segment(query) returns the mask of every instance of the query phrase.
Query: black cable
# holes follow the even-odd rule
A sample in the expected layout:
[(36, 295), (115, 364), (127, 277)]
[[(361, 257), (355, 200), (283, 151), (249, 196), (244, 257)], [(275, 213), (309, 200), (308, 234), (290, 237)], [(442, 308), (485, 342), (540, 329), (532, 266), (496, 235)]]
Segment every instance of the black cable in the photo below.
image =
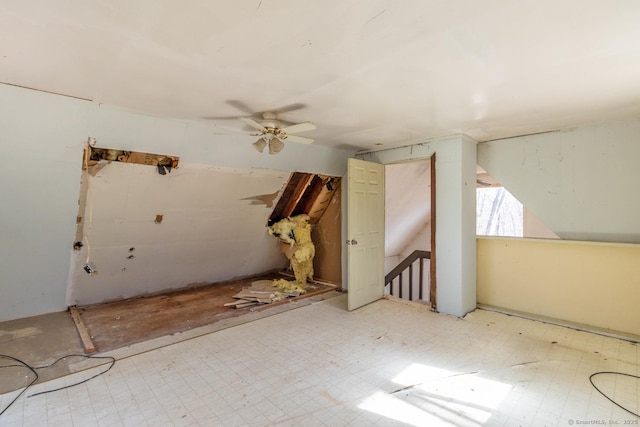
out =
[(20, 365), (12, 365), (4, 366), (0, 367), (0, 368), (17, 367), (25, 367), (29, 369), (35, 376), (35, 377), (1, 412), (0, 410), (0, 416), (2, 416), (17, 400), (21, 395), (25, 393), (27, 389), (28, 389), (37, 381), (39, 377), (36, 371), (30, 366), (24, 362), (18, 359), (11, 356), (5, 355), (0, 355), (0, 358), (10, 359), (16, 362), (20, 363)]
[(602, 395), (611, 402), (620, 408), (629, 413), (639, 418), (640, 418), (640, 415), (622, 406), (616, 402), (600, 390), (593, 382), (592, 378), (598, 375), (605, 374), (611, 374), (627, 376), (633, 378), (640, 379), (640, 376), (625, 373), (608, 371), (600, 371), (590, 375), (589, 380), (593, 387)]
[(34, 367), (34, 369), (44, 369), (50, 367), (54, 365), (60, 361), (68, 357), (79, 357), (89, 359), (106, 359), (112, 361), (107, 369), (103, 371), (98, 373), (91, 377), (76, 383), (55, 389), (39, 392), (28, 396), (28, 398), (48, 393), (65, 389), (79, 385), (87, 382), (93, 379), (106, 373), (115, 365), (116, 359), (110, 356), (91, 356), (75, 354), (71, 354), (69, 355), (63, 356), (58, 359), (52, 363), (48, 365), (38, 367)]
[(103, 359), (110, 360), (110, 366), (105, 370), (98, 373), (91, 377), (73, 384), (62, 387), (56, 389), (43, 391), (27, 396), (28, 398), (65, 389), (85, 383), (107, 372), (115, 365), (116, 359), (110, 356), (92, 356), (76, 354), (71, 354), (63, 356), (59, 358), (50, 364), (36, 367), (32, 367), (23, 361), (14, 357), (0, 354), (0, 358), (7, 358), (19, 363), (21, 365), (12, 365), (0, 366), (0, 368), (19, 367), (25, 367), (31, 371), (35, 376), (35, 378), (10, 402), (7, 407), (0, 412), (0, 416), (10, 407), (16, 402), (18, 398), (24, 394), (39, 378), (39, 376), (36, 370), (45, 369), (53, 366), (62, 360), (71, 357), (79, 357), (87, 359)]

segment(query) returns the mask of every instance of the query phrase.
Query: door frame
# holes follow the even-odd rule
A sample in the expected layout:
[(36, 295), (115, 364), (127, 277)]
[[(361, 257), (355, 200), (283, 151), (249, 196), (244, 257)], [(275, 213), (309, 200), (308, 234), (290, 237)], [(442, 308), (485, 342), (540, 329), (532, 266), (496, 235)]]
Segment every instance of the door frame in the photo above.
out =
[(430, 183), (431, 187), (430, 192), (431, 213), (430, 211), (431, 219), (430, 235), (431, 243), (431, 256), (429, 264), (430, 268), (430, 302), (432, 310), (437, 311), (437, 291), (436, 258), (436, 233), (437, 229), (436, 222), (436, 215), (437, 211), (436, 206), (436, 153), (434, 152), (430, 157)]

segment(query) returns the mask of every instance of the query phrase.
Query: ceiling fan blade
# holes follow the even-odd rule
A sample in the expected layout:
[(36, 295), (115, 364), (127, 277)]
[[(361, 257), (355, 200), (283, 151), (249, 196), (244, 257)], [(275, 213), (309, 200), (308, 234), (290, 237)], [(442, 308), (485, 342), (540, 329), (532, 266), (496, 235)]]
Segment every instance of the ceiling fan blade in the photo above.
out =
[(250, 126), (262, 132), (266, 132), (266, 130), (262, 125), (251, 119), (246, 117), (241, 117), (238, 119), (244, 122)]
[(281, 108), (275, 109), (275, 112), (280, 113), (284, 113), (289, 112), (300, 109), (306, 108), (305, 104), (298, 103), (294, 103), (286, 106), (284, 106)]
[(316, 141), (312, 138), (305, 137), (294, 135), (287, 135), (286, 140), (289, 141), (304, 144), (310, 144)]
[(302, 123), (296, 124), (282, 128), (281, 130), (289, 134), (307, 131), (314, 130), (318, 127), (314, 123), (310, 122), (304, 122)]
[(251, 116), (253, 116), (257, 113), (251, 109), (251, 108), (241, 101), (237, 100), (227, 100), (226, 103), (227, 104), (237, 109), (245, 114)]

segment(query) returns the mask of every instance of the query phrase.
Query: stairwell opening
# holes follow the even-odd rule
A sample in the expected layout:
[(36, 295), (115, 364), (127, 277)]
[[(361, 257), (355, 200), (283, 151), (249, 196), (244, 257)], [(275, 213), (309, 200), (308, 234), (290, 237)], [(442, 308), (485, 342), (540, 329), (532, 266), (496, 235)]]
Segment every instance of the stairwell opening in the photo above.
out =
[(435, 309), (435, 283), (431, 279), (434, 275), (434, 237), (435, 228), (433, 215), (435, 200), (434, 157), (415, 161), (385, 165), (385, 294), (429, 304)]

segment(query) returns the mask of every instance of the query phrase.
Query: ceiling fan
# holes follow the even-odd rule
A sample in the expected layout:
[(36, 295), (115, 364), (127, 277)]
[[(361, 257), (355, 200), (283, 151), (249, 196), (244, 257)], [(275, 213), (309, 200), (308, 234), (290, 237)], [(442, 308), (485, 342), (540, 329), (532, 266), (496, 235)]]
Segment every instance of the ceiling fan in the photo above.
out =
[(228, 116), (210, 116), (202, 118), (209, 120), (221, 120), (238, 119), (259, 132), (249, 134), (253, 136), (261, 136), (258, 140), (251, 145), (261, 153), (268, 145), (270, 154), (275, 154), (281, 151), (284, 147), (283, 140), (305, 144), (310, 144), (314, 142), (314, 139), (293, 134), (316, 129), (316, 125), (310, 122), (296, 123), (284, 120), (279, 117), (280, 113), (286, 113), (305, 108), (305, 105), (298, 103), (284, 106), (275, 110), (256, 112), (240, 100), (226, 100), (227, 104), (245, 113), (246, 117)]
[(311, 122), (305, 122), (282, 127), (282, 123), (277, 120), (277, 114), (272, 112), (264, 112), (262, 115), (262, 120), (258, 121), (248, 117), (240, 117), (241, 122), (242, 121), (259, 132), (250, 134), (261, 138), (252, 144), (257, 151), (262, 152), (268, 145), (269, 154), (277, 154), (285, 147), (284, 140), (305, 144), (310, 144), (314, 142), (313, 138), (294, 135), (296, 133), (308, 131), (316, 129), (316, 125)]

